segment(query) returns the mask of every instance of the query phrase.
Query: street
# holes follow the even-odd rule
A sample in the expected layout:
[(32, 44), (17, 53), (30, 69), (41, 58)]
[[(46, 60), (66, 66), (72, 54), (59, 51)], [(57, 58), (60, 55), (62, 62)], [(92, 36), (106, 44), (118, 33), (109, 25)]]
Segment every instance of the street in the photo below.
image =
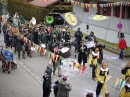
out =
[[(18, 63), (18, 67), (16, 70), (12, 70), (11, 73), (11, 74), (6, 73), (8, 72), (2, 73), (2, 69), (0, 73), (0, 97), (42, 97), (42, 81), (43, 81), (42, 77), (47, 66), (49, 62), (49, 60), (48, 56), (45, 56), (41, 57), (39, 53), (39, 52), (32, 54), (32, 56), (31, 58), (26, 56), (26, 59), (21, 58), (19, 62), (17, 54), (14, 54), (15, 58)], [(72, 86), (72, 90), (70, 93), (70, 97), (86, 97), (84, 96), (88, 93), (86, 92), (91, 92), (95, 93), (97, 81), (93, 81), (91, 75), (91, 69), (88, 64), (86, 64), (87, 68), (83, 75), (81, 75), (81, 71), (78, 70), (80, 69), (74, 68), (73, 70), (73, 66), (69, 67), (71, 66), (67, 65), (66, 60), (64, 60), (63, 64), (61, 67), (62, 75), (67, 75), (68, 77), (68, 82), (70, 82)], [(126, 63), (130, 58), (125, 58), (125, 60), (119, 60), (118, 55), (114, 53), (104, 50), (104, 60), (109, 62), (109, 71), (111, 76), (112, 76), (108, 82), (107, 87), (108, 85), (107, 90), (111, 92), (110, 93), (111, 97), (119, 97), (120, 90), (116, 89), (114, 91), (114, 78), (121, 78), (121, 67), (125, 65)], [(55, 76), (54, 74), (52, 81), (54, 82), (59, 79), (58, 74), (57, 72)], [(0, 41), (3, 46), (3, 34), (4, 33), (0, 34)], [(74, 55), (74, 47), (72, 47), (71, 52), (72, 55)], [(77, 61), (77, 57), (76, 60), (73, 56), (69, 59), (72, 60)], [(50, 97), (54, 97), (53, 92), (52, 92), (50, 96)], [(73, 64), (71, 63), (73, 62), (69, 63), (69, 64)], [(0, 68), (1, 70), (2, 68), (1, 67)]]

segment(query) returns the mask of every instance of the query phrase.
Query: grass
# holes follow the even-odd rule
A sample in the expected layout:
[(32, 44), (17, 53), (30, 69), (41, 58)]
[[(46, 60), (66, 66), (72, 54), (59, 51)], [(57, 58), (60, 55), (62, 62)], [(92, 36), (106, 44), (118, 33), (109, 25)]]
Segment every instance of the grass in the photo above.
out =
[[(98, 41), (102, 43), (113, 47), (116, 48), (118, 47), (118, 44), (117, 43), (113, 43), (99, 38), (97, 38)], [(75, 31), (71, 29), (69, 29), (72, 37), (74, 37), (74, 33)], [(83, 33), (83, 41), (87, 41), (85, 39), (85, 36), (88, 34)], [(128, 50), (130, 50), (130, 47), (128, 47)]]

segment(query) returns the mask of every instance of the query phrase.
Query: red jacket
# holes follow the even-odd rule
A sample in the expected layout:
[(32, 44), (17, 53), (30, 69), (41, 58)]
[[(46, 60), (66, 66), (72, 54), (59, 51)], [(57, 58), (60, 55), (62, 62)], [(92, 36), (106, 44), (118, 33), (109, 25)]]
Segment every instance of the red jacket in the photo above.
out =
[(127, 43), (126, 45), (126, 40), (124, 39), (120, 39), (119, 43), (118, 44), (118, 49), (124, 48), (128, 48)]

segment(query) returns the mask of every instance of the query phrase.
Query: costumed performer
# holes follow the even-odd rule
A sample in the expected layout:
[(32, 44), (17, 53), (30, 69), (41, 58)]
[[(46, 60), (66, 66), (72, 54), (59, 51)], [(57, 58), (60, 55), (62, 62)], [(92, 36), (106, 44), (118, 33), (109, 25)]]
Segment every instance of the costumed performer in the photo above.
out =
[(107, 75), (109, 74), (108, 63), (109, 62), (103, 62), (101, 67), (98, 67), (96, 71), (97, 83), (96, 93), (96, 97), (100, 97), (99, 96), (102, 89), (102, 97), (105, 97), (107, 84), (106, 79), (107, 81)]
[(90, 66), (91, 68), (92, 66), (92, 78), (94, 81), (96, 76), (95, 75), (95, 71), (97, 67), (97, 61), (99, 57), (99, 49), (97, 48), (95, 48), (93, 52), (92, 50), (92, 52), (89, 56), (89, 58), (88, 62)]
[(130, 97), (130, 78), (129, 76), (126, 80), (126, 82), (121, 91), (120, 96), (121, 97)]
[(79, 52), (78, 57), (78, 63), (81, 65), (83, 59), (83, 63), (84, 67), (86, 62), (87, 64), (87, 48), (84, 44), (82, 40), (81, 42), (81, 46), (80, 44), (78, 51)]
[(126, 65), (123, 67), (121, 71), (122, 75), (122, 79), (120, 83), (120, 91), (124, 85), (125, 81), (127, 77), (130, 77), (130, 61), (128, 61)]

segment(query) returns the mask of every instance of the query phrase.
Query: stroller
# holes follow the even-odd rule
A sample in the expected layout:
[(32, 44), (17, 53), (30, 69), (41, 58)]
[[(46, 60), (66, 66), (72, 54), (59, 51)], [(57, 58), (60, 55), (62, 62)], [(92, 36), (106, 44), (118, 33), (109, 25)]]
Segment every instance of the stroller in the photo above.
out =
[(4, 74), (5, 70), (6, 72), (7, 70), (9, 75), (12, 69), (16, 69), (17, 67), (17, 63), (14, 59), (13, 61), (13, 53), (9, 50), (4, 50), (3, 52), (3, 46), (0, 46), (0, 58), (2, 61), (2, 69)]

